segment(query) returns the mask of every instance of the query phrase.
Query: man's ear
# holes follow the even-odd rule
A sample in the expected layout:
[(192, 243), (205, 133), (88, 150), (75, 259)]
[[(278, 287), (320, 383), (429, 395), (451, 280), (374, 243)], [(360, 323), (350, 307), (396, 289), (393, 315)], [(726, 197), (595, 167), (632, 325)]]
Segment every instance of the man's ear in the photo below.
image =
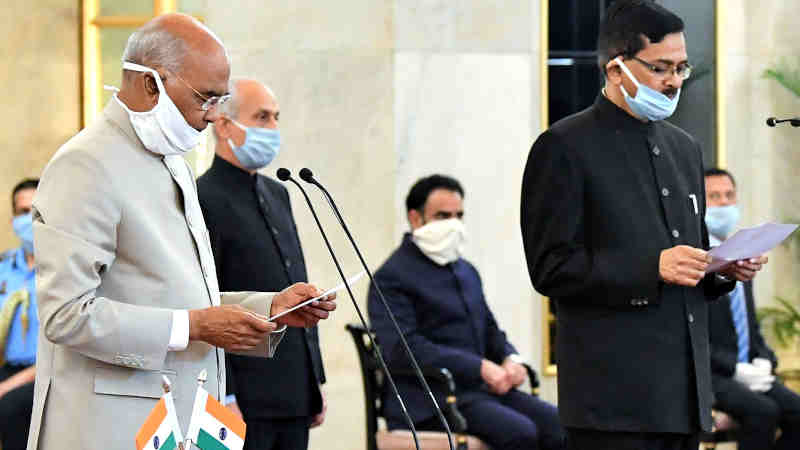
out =
[(412, 230), (413, 230), (422, 226), (424, 221), (422, 216), (419, 211), (415, 210), (416, 209), (412, 209), (408, 211), (407, 217)]
[(617, 85), (622, 84), (622, 71), (616, 60), (612, 60), (607, 63), (605, 67), (606, 71), (606, 78), (610, 84)]
[(150, 72), (146, 72), (143, 79), (145, 91), (149, 96), (156, 97), (159, 93), (159, 89), (154, 77)]
[(231, 138), (230, 130), (231, 122), (230, 118), (226, 114), (221, 114), (219, 118), (214, 123), (214, 130), (221, 139), (226, 139)]

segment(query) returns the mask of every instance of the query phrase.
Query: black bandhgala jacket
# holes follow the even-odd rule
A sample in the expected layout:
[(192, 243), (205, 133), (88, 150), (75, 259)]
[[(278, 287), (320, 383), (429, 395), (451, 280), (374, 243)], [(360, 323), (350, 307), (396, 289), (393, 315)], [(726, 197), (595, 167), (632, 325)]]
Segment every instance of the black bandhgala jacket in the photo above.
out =
[[(291, 208), (288, 192), (282, 184), (259, 174), (252, 175), (217, 156), (209, 170), (198, 179), (198, 196), (208, 228), (221, 291), (248, 291), (279, 292), (293, 283), (307, 281), (306, 266)], [(319, 384), (325, 381), (317, 327), (306, 328), (288, 328), (272, 359), (226, 354), (227, 394), (235, 394), (246, 421), (309, 417), (321, 410), (322, 402)]]
[(537, 139), (529, 154), (522, 186), (521, 225), (530, 278), (536, 290), (557, 302), (557, 349), (559, 409), (563, 426), (610, 431), (690, 433), (711, 428), (711, 390), (707, 303), (732, 289), (734, 284), (709, 273), (696, 288), (670, 285), (659, 280), (660, 251), (679, 245), (708, 249), (708, 236), (704, 221), (705, 199), (702, 155), (698, 144), (685, 132), (667, 122), (641, 122), (599, 94), (594, 106), (554, 124)]

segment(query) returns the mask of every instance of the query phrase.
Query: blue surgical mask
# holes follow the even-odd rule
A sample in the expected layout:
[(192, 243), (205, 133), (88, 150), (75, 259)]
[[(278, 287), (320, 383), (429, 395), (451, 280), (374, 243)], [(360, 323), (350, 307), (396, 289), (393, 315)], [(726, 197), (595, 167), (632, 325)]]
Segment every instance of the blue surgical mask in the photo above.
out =
[(615, 60), (620, 67), (638, 89), (635, 97), (631, 97), (621, 84), (620, 87), (628, 105), (637, 116), (653, 121), (658, 121), (663, 120), (671, 116), (676, 111), (680, 96), (680, 88), (674, 98), (671, 99), (662, 93), (640, 83), (633, 75), (619, 56)]
[(726, 238), (736, 226), (740, 218), (740, 208), (736, 205), (728, 205), (730, 206), (712, 207), (708, 207), (706, 211), (705, 220), (709, 233), (720, 239)]
[(250, 170), (258, 170), (270, 164), (280, 151), (281, 139), (279, 131), (275, 129), (256, 127), (246, 127), (234, 120), (231, 120), (236, 126), (245, 131), (246, 135), (244, 143), (240, 146), (236, 147), (231, 138), (227, 140), (232, 149), (234, 154), (242, 166)]
[(32, 213), (28, 213), (26, 214), (20, 215), (13, 218), (12, 225), (14, 232), (21, 240), (24, 251), (28, 254), (33, 254), (33, 234)]

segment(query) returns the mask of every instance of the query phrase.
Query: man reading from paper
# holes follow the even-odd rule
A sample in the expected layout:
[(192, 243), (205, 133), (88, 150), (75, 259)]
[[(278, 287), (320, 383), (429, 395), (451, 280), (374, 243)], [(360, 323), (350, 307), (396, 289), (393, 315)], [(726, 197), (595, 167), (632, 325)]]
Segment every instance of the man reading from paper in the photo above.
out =
[[(40, 325), (40, 339), (29, 449), (128, 449), (136, 431), (160, 397), (162, 374), (172, 379), (177, 413), (184, 430), (190, 416), (196, 377), (204, 368), (211, 378), (204, 386), (213, 397), (224, 397), (225, 383), (224, 351), (244, 351), (268, 342), (263, 357), (273, 354), (286, 326), (312, 326), (336, 308), (328, 298), (284, 315), (275, 324), (265, 319), (320, 293), (314, 286), (299, 282), (280, 293), (220, 293), (206, 227), (198, 202), (193, 174), (181, 155), (198, 144), (200, 131), (218, 118), (217, 107), (228, 97), (229, 59), (223, 44), (211, 31), (190, 16), (174, 14), (157, 17), (132, 34), (124, 51), (122, 89), (111, 99), (98, 119), (59, 149), (44, 171), (33, 212)], [(236, 304), (246, 302), (258, 315)]]

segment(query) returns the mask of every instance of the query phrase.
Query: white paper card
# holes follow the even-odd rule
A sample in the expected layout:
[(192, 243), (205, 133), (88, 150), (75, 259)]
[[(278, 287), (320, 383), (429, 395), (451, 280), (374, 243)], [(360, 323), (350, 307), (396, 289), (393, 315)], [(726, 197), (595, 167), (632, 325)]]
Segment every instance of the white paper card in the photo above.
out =
[(784, 224), (767, 223), (754, 227), (741, 229), (709, 252), (713, 259), (706, 272), (714, 272), (718, 271), (734, 261), (758, 257), (775, 248), (797, 229), (798, 224)]
[[(324, 293), (317, 297), (309, 299), (287, 310), (273, 316), (268, 319), (268, 321), (272, 321), (280, 317), (293, 311), (309, 304), (313, 302), (321, 299), (329, 295), (337, 292), (345, 288), (345, 283), (340, 283), (339, 285), (324, 292)], [(361, 279), (365, 274), (366, 272), (362, 270), (361, 272), (353, 276), (347, 280), (347, 284), (351, 286)]]

